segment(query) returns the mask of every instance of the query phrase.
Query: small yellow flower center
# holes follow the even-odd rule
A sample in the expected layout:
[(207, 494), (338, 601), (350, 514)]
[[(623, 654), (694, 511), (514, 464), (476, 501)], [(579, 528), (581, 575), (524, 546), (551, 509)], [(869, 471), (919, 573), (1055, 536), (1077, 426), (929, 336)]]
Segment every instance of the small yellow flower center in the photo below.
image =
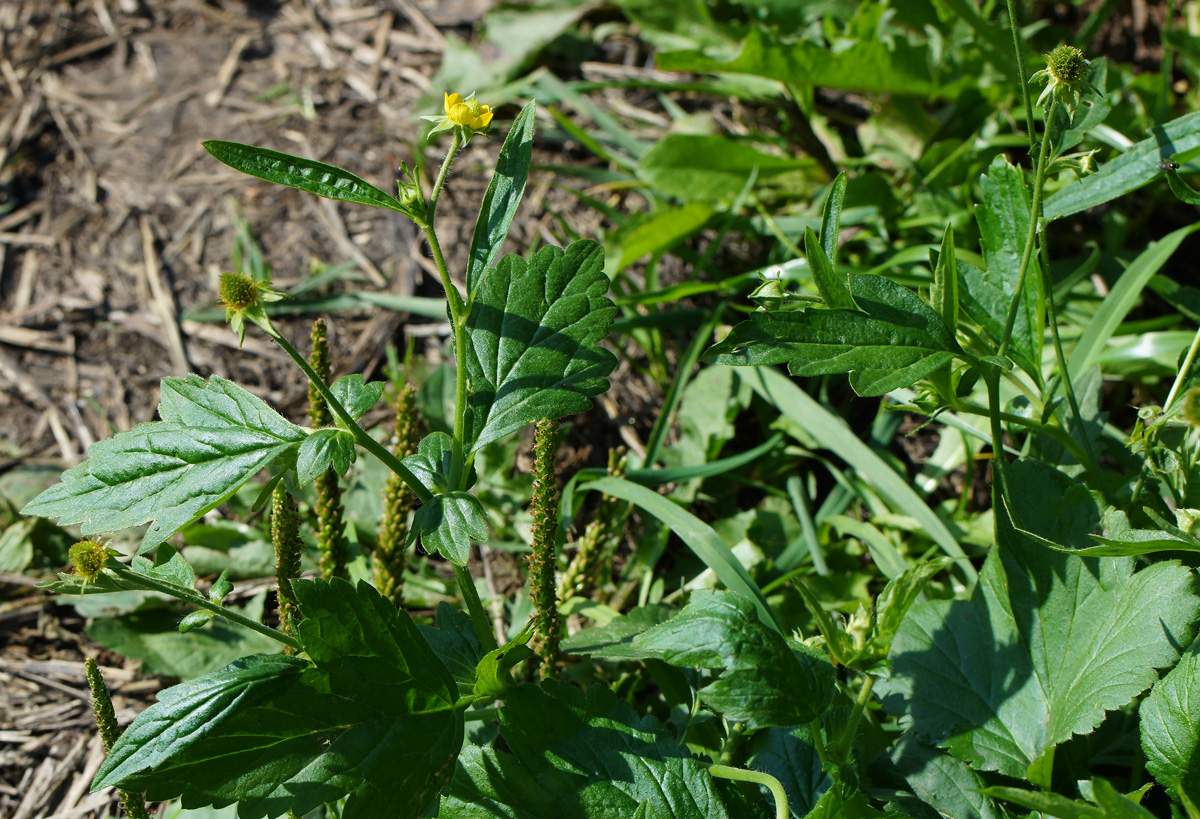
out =
[(256, 281), (250, 277), (243, 274), (233, 273), (225, 273), (220, 276), (219, 285), (219, 293), (221, 301), (229, 308), (237, 310), (244, 309), (254, 304), (258, 296), (258, 286)]
[(469, 98), (464, 100), (464, 104), (470, 112), (472, 118), (479, 116), (481, 109), (480, 103), (475, 98)]
[(1047, 67), (1054, 78), (1060, 82), (1068, 85), (1076, 83), (1085, 78), (1088, 70), (1088, 63), (1081, 50), (1073, 46), (1061, 45), (1046, 55)]
[(86, 539), (78, 542), (69, 548), (69, 558), (77, 574), (86, 582), (91, 583), (97, 579), (107, 559), (107, 552), (101, 544), (93, 540)]

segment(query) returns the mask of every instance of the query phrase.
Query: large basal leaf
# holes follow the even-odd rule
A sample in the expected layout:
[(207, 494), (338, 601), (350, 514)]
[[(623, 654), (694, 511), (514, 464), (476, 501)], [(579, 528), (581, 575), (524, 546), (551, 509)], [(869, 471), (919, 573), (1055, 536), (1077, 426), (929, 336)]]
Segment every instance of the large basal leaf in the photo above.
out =
[[(270, 658), (280, 665), (259, 688), (246, 692), (244, 661), (160, 695), (161, 702), (139, 716), (122, 737), (97, 776), (95, 787), (114, 786), (145, 793), (152, 800), (181, 796), (184, 807), (237, 803), (241, 819), (279, 816), (290, 810), (299, 815), (346, 796), (342, 819), (417, 819), (433, 802), (451, 774), (463, 737), (463, 721), (453, 680), (409, 618), (365, 583), (355, 587), (337, 578), (333, 582), (300, 580), (293, 582), (303, 619), (297, 634), (313, 664), (289, 658)], [(205, 697), (175, 694), (190, 687), (203, 690)], [(269, 661), (254, 657), (251, 671)]]
[(603, 272), (603, 251), (598, 243), (585, 239), (566, 248), (543, 247), (527, 262), (515, 254), (504, 257), (481, 287), (467, 320), (468, 340), (465, 363), (469, 380), (467, 453), (542, 418), (555, 418), (591, 409), (590, 397), (607, 390), (607, 376), (617, 364), (614, 354), (596, 345), (605, 337), (617, 309), (606, 295), (610, 282)]
[(512, 754), (489, 749), (470, 748), (463, 754), (438, 815), (444, 819), (492, 819), (620, 819), (640, 815), (662, 819), (727, 819), (730, 815), (712, 778), (699, 767), (685, 746), (674, 741), (653, 716), (641, 717), (602, 686), (591, 686), (585, 693), (561, 683), (547, 682), (540, 687), (524, 686), (514, 690), (500, 711), (501, 732)]
[(699, 690), (702, 701), (732, 722), (743, 722), (749, 729), (806, 724), (818, 718), (831, 701), (835, 680), (834, 668), (821, 654), (789, 645), (779, 633), (767, 628), (759, 621), (753, 601), (737, 593), (701, 590), (694, 592), (688, 604), (679, 615), (632, 638), (631, 648), (645, 657), (654, 657), (674, 666), (720, 670), (720, 677)]
[(737, 56), (731, 61), (717, 60), (697, 51), (666, 52), (658, 55), (658, 66), (665, 70), (702, 72), (743, 73), (773, 79), (791, 85), (810, 85), (843, 90), (908, 94), (927, 96), (935, 91), (949, 96), (951, 85), (935, 87), (931, 81), (928, 58), (925, 50), (897, 39), (890, 43), (879, 40), (858, 39), (847, 47), (832, 50), (808, 41), (783, 42), (778, 34), (757, 26), (750, 30)]
[(989, 797), (979, 792), (986, 786), (983, 778), (962, 761), (920, 742), (911, 734), (906, 734), (890, 749), (887, 773), (893, 776), (919, 799), (946, 819), (1001, 819), (1004, 815)]
[[(1003, 155), (998, 155), (980, 181), (984, 205), (975, 209), (986, 268), (986, 278), (1003, 292), (1003, 315), (1006, 322), (1009, 303), (1015, 297), (1021, 262), (1030, 223), (1030, 205), (1024, 173), (1021, 169), (1009, 164)], [(1012, 348), (1022, 359), (1035, 365), (1040, 362), (1044, 321), (1042, 281), (1037, 258), (1033, 254), (1029, 262), (1012, 337)], [(1040, 381), (1041, 373), (1035, 370), (1029, 374)]]
[(860, 396), (877, 396), (914, 383), (952, 360), (961, 350), (940, 316), (908, 289), (877, 275), (852, 276), (849, 287), (860, 311), (815, 308), (788, 312), (756, 313), (733, 329), (726, 339), (710, 348), (704, 358), (717, 363), (742, 366), (786, 363), (792, 375), (806, 376), (849, 372), (851, 385)]
[(1167, 789), (1176, 792), (1181, 789), (1189, 794), (1200, 794), (1200, 697), (1194, 697), (1200, 689), (1200, 642), (1188, 649), (1178, 664), (1154, 686), (1150, 694), (1142, 703), (1139, 711), (1142, 748), (1145, 754), (1147, 770)]
[(1045, 200), (1043, 214), (1048, 221), (1077, 213), (1115, 199), (1144, 185), (1161, 175), (1160, 162), (1174, 155), (1200, 148), (1200, 112), (1192, 112), (1164, 125), (1155, 127), (1153, 134), (1102, 165), (1098, 173), (1069, 184)]
[(154, 548), (179, 529), (227, 500), (239, 487), (286, 450), (297, 445), (307, 436), (304, 430), (286, 421), (264, 402), (233, 383), (215, 376), (207, 382), (195, 376), (162, 379), (161, 422), (146, 423), (90, 446), (87, 461), (63, 473), (62, 482), (47, 489), (22, 510), (24, 514), (54, 518), (65, 524), (80, 524), (83, 535), (111, 532), (152, 522), (143, 539), (141, 552)]
[(265, 148), (218, 140), (210, 140), (202, 143), (204, 149), (221, 162), (249, 175), (271, 182), (303, 190), (330, 199), (385, 208), (404, 213), (405, 209), (398, 200), (353, 174), (337, 167)]
[[(913, 730), (926, 741), (933, 741), (978, 768), (1021, 778), (1044, 753), (1074, 735), (1092, 732), (1108, 710), (1123, 707), (1156, 680), (1156, 669), (1171, 665), (1192, 637), (1198, 605), (1191, 571), (1174, 562), (1157, 562), (1135, 573), (1132, 558), (1078, 558), (1047, 549), (1016, 532), (998, 503), (996, 545), (985, 562), (978, 586), (971, 600), (933, 601), (913, 607), (899, 629), (891, 654), (894, 678), (879, 685), (887, 710), (911, 717)], [(1099, 516), (1092, 497), (1060, 473), (1030, 461), (1006, 468), (1011, 508), (1021, 510), (1023, 526), (1054, 541), (1084, 541)]]
[(535, 103), (531, 101), (522, 110), (515, 119), (498, 156), (496, 167), (481, 205), (470, 250), (466, 277), (469, 300), (473, 298), (483, 282), (487, 272), (495, 263), (523, 195), (531, 162), (535, 114)]

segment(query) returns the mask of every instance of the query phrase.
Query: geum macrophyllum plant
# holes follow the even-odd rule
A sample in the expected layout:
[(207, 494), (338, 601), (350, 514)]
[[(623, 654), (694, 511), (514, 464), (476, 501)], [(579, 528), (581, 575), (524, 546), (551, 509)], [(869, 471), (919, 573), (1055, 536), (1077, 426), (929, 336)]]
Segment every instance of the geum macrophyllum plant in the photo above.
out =
[[(652, 717), (641, 717), (602, 686), (582, 692), (549, 678), (538, 685), (515, 685), (510, 669), (528, 656), (532, 627), (499, 647), (466, 565), (473, 543), (489, 537), (488, 519), (471, 489), (479, 449), (536, 421), (588, 410), (616, 362), (600, 345), (615, 314), (600, 247), (594, 240), (540, 249), (526, 259), (499, 253), (525, 188), (532, 150), (534, 103), (516, 116), (483, 200), (460, 291), (449, 274), (436, 231), (437, 202), (453, 159), (466, 140), (489, 124), (492, 112), (471, 99), (448, 94), (442, 128), (452, 131), (450, 148), (427, 197), (419, 177), (403, 168), (397, 198), (336, 167), (262, 148), (221, 141), (203, 143), (212, 156), (245, 173), (342, 201), (391, 209), (412, 219), (427, 239), (446, 294), (456, 360), (453, 433), (432, 432), (402, 461), (363, 430), (357, 420), (380, 400), (384, 385), (353, 374), (328, 385), (273, 324), (264, 303), (279, 297), (268, 285), (236, 272), (222, 276), (220, 294), (239, 339), (252, 322), (293, 358), (332, 411), (335, 425), (310, 430), (294, 425), (240, 386), (218, 376), (163, 379), (157, 420), (91, 446), (89, 457), (23, 510), (78, 525), (86, 537), (150, 523), (131, 562), (90, 539), (73, 551), (79, 574), (61, 576), (50, 588), (74, 594), (148, 588), (197, 606), (180, 629), (219, 615), (271, 637), (290, 655), (255, 655), (165, 691), (116, 741), (93, 783), (156, 800), (181, 797), (184, 807), (237, 804), (242, 819), (304, 814), (323, 805), (338, 804), (342, 819), (414, 819), (421, 816), (667, 816), (713, 819), (746, 814), (745, 797), (731, 778), (770, 787), (777, 816), (787, 817), (786, 796), (774, 777), (717, 763), (707, 770)], [(294, 568), (279, 572), (289, 591), (285, 633), (255, 622), (222, 604), (232, 586), (223, 575), (205, 595), (195, 589), (196, 573), (166, 539), (220, 504), (264, 468), (271, 476), (259, 499), (286, 511), (284, 474), (302, 486), (331, 469), (342, 474), (362, 448), (383, 462), (420, 499), (409, 530), (425, 549), (452, 562), (466, 612), (441, 604), (436, 628), (419, 626), (367, 582), (291, 579)], [(822, 658), (789, 645), (746, 596), (711, 593), (697, 597), (693, 615), (742, 648), (739, 656), (682, 657), (677, 636), (649, 631), (646, 654), (683, 667), (730, 668), (730, 681), (751, 679), (760, 665), (775, 669), (755, 691), (770, 700), (764, 707), (742, 704), (718, 683), (709, 696), (714, 705), (727, 701), (731, 718), (750, 726), (801, 724), (817, 717), (832, 693), (832, 666)], [(466, 720), (494, 718), (496, 701), (505, 751), (463, 743)]]

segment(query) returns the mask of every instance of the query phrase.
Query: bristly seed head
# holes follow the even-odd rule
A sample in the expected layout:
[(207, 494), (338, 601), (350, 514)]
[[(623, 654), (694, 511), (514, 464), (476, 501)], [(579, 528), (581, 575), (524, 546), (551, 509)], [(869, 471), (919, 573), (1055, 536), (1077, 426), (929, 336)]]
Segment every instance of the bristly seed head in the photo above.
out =
[(1046, 55), (1047, 67), (1055, 79), (1062, 83), (1070, 84), (1078, 82), (1086, 77), (1089, 67), (1089, 63), (1084, 57), (1083, 53), (1079, 48), (1068, 45), (1060, 45)]
[(219, 280), (219, 295), (222, 302), (226, 307), (232, 310), (242, 310), (253, 305), (258, 296), (258, 282), (252, 278), (243, 274), (235, 273), (222, 273)]
[(96, 582), (108, 558), (107, 549), (96, 541), (89, 539), (83, 539), (69, 548), (69, 559), (76, 573), (87, 583)]

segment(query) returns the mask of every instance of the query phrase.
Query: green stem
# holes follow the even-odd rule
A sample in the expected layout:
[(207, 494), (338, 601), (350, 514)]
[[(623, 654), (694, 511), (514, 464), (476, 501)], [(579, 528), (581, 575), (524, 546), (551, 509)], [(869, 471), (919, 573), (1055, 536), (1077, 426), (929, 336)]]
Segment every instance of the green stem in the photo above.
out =
[(1161, 122), (1164, 118), (1171, 91), (1171, 85), (1174, 57), (1173, 49), (1170, 43), (1169, 32), (1175, 13), (1175, 0), (1168, 0), (1161, 33), (1162, 45), (1162, 50), (1160, 66), (1160, 88), (1155, 108), (1155, 120)]
[(494, 650), (498, 647), (494, 631), (489, 621), (475, 586), (475, 581), (466, 567), (454, 564), (454, 572), (464, 601), (481, 645), (485, 653)]
[(1163, 412), (1168, 411), (1183, 383), (1185, 383), (1195, 361), (1197, 354), (1200, 349), (1200, 330), (1198, 330), (1187, 353), (1174, 382), (1163, 405)]
[(126, 567), (111, 568), (121, 579), (145, 589), (159, 592), (207, 610), (299, 651), (302, 647), (299, 642), (285, 634), (255, 621), (230, 609), (212, 602), (199, 593), (156, 580)]
[(770, 791), (775, 803), (775, 813), (776, 819), (788, 819), (789, 811), (786, 792), (779, 780), (772, 776), (763, 772), (741, 769), (719, 764), (709, 764), (706, 769), (711, 776), (728, 780), (754, 783), (765, 787)]
[(1026, 114), (1026, 128), (1029, 141), (1031, 155), (1035, 145), (1033, 133), (1033, 111), (1027, 86), (1028, 82), (1025, 72), (1025, 63), (1014, 0), (1007, 0), (1007, 8), (1020, 86)]
[(319, 391), (349, 432), (353, 435), (357, 444), (370, 452), (402, 479), (424, 504), (430, 502), (433, 497), (430, 492), (411, 471), (400, 462), (388, 449), (378, 442), (359, 426), (335, 397), (329, 388), (298, 351), (281, 335), (276, 334), (272, 337), (295, 362)]
[(1004, 356), (1010, 341), (1022, 296), (1029, 265), (1031, 263), (1039, 227), (1039, 215), (1041, 211), (1041, 201), (1047, 166), (1047, 160), (1050, 137), (1049, 130), (1058, 106), (1057, 99), (1047, 107), (1043, 137), (1035, 170), (1033, 203), (1030, 212), (1030, 223), (1023, 252), (1013, 299), (1010, 306), (1005, 328), (997, 355)]
[(427, 222), (431, 229), (434, 223), (436, 210), (441, 191), (453, 160), (462, 146), (461, 137), (456, 127), (452, 133), (452, 142), (442, 163), (430, 194), (429, 205), (427, 209)]
[(876, 679), (874, 675), (864, 674), (865, 678), (856, 699), (849, 719), (835, 746), (838, 755), (842, 760), (846, 759), (857, 732), (859, 722), (866, 705), (870, 700)]
[(822, 730), (819, 719), (814, 719), (809, 725), (812, 742), (822, 766), (825, 766), (829, 761), (827, 757), (822, 734)]
[[(993, 373), (985, 373), (984, 378), (992, 411), (981, 413), (990, 417), (990, 424), (993, 452), (993, 481), (1000, 481), (1003, 488), (1003, 430), (1000, 417), (1005, 414), (1000, 412), (999, 378)], [(965, 406), (963, 411), (970, 411)]]
[[(957, 412), (983, 417), (992, 417), (996, 420), (1024, 427), (1051, 436), (1068, 450), (1081, 464), (1086, 463), (1085, 455), (1079, 444), (1070, 435), (1067, 431), (1059, 427), (1043, 423), (1030, 418), (981, 407), (977, 405), (968, 403), (961, 403), (956, 408)], [(996, 399), (992, 399), (989, 388), (989, 400), (998, 401), (998, 382)], [(997, 436), (993, 435), (993, 445), (996, 445)]]

